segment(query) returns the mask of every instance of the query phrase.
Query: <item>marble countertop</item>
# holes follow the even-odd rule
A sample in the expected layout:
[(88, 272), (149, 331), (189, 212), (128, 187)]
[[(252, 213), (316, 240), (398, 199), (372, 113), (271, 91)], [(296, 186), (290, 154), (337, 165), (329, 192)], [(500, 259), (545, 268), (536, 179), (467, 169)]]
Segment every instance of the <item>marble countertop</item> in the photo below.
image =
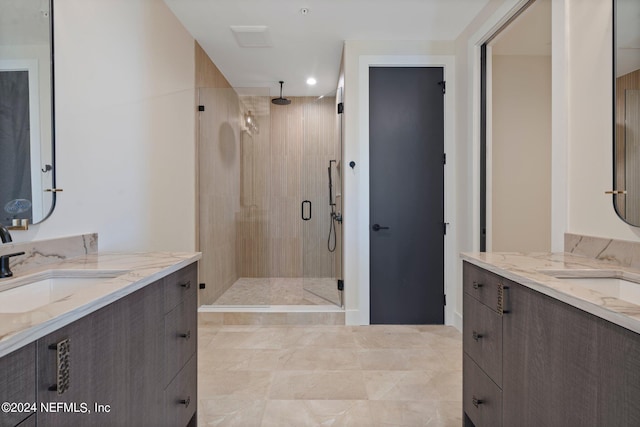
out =
[(8, 300), (3, 305), (3, 298), (8, 299), (8, 294), (0, 293), (0, 357), (5, 355), (119, 299), (144, 287), (151, 283), (200, 259), (201, 253), (182, 253), (154, 252), (152, 253), (95, 253), (66, 259), (58, 263), (41, 266), (6, 279), (0, 279), (0, 290), (12, 288), (18, 290), (22, 284), (44, 277), (103, 277), (92, 284), (70, 291), (64, 292), (62, 296), (45, 305), (23, 312), (18, 308), (7, 309)]
[(640, 306), (617, 298), (607, 294), (602, 290), (597, 291), (573, 284), (569, 281), (554, 277), (550, 274), (558, 275), (561, 270), (563, 276), (580, 277), (611, 277), (615, 276), (640, 283), (640, 269), (612, 264), (601, 260), (568, 253), (488, 253), (461, 253), (462, 259), (532, 289), (640, 334)]

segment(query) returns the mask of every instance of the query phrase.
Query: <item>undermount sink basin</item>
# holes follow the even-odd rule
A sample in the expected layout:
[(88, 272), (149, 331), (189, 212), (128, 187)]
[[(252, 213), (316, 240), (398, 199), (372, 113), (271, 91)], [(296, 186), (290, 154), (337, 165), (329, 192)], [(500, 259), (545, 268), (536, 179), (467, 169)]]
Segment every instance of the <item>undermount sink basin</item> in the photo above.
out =
[(36, 309), (65, 299), (77, 292), (92, 286), (108, 283), (109, 279), (115, 278), (125, 272), (120, 271), (105, 271), (96, 273), (92, 276), (81, 275), (77, 276), (70, 275), (64, 276), (50, 274), (46, 275), (40, 275), (32, 281), (26, 283), (0, 292), (0, 313), (22, 313), (31, 311)]
[(573, 277), (569, 278), (565, 277), (560, 279), (571, 284), (586, 288), (603, 294), (609, 296), (635, 304), (640, 306), (640, 284), (620, 278), (612, 277)]
[(629, 302), (636, 305), (640, 305), (640, 283), (630, 280), (625, 279), (622, 272), (610, 271), (606, 271), (594, 272), (591, 276), (585, 271), (576, 272), (572, 274), (570, 270), (564, 272), (554, 271), (546, 271), (545, 273), (558, 279), (570, 285), (574, 285), (594, 291), (605, 296), (610, 297)]

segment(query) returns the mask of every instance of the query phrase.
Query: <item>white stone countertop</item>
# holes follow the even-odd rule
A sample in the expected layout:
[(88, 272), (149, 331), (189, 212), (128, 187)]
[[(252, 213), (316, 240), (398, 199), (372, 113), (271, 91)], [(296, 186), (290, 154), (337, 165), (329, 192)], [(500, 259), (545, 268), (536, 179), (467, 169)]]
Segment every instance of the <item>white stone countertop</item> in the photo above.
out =
[[(200, 259), (202, 254), (196, 252), (186, 253), (154, 252), (150, 253), (96, 253), (67, 259), (58, 263), (45, 265), (15, 275), (11, 278), (0, 279), (0, 357), (20, 348), (34, 341), (162, 278)], [(46, 304), (27, 311), (22, 311), (9, 296), (9, 292), (19, 290), (21, 285), (42, 278), (50, 277), (75, 277), (104, 278), (72, 291), (64, 292)], [(1, 291), (9, 289), (5, 295)]]
[(570, 281), (554, 277), (550, 273), (567, 277), (615, 277), (637, 282), (640, 289), (640, 270), (605, 262), (597, 259), (566, 253), (464, 253), (460, 255), (462, 259), (492, 272), (589, 313), (640, 334), (640, 306), (617, 298), (600, 290), (596, 291), (574, 284)]

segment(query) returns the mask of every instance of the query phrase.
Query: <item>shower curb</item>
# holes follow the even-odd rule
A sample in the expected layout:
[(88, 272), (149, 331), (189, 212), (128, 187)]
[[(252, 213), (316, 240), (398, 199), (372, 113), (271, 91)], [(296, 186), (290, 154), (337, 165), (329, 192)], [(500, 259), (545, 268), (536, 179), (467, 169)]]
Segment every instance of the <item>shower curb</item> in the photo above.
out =
[(342, 308), (334, 306), (290, 306), (212, 306), (200, 306), (198, 313), (199, 321), (207, 324), (228, 325), (345, 325), (345, 313)]

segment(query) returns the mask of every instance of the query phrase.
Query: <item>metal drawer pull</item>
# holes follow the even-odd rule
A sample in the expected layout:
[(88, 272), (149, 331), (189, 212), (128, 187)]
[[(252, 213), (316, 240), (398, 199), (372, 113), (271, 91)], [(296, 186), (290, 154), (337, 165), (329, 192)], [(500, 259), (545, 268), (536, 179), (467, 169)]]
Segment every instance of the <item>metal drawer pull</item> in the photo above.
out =
[(477, 290), (483, 287), (483, 284), (475, 281), (473, 283), (473, 288)]
[(182, 399), (178, 401), (180, 405), (181, 404), (184, 405), (187, 409), (190, 404), (190, 396), (188, 396), (187, 399)]
[(502, 284), (499, 285), (498, 291), (497, 312), (501, 315), (510, 313), (507, 295), (508, 295), (509, 287)]
[(481, 334), (479, 334), (474, 330), (472, 334), (473, 339), (477, 342), (480, 338), (483, 338), (483, 335)]
[(47, 388), (50, 391), (56, 391), (60, 395), (69, 389), (70, 385), (70, 340), (67, 338), (55, 344), (48, 345), (49, 349), (56, 351), (56, 383)]
[(179, 284), (181, 285), (179, 286), (185, 288), (185, 290), (191, 289), (190, 288), (191, 284), (190, 281), (188, 281), (184, 283)]
[(184, 338), (187, 340), (191, 339), (190, 338), (190, 331), (185, 332), (187, 333), (183, 333), (179, 334), (179, 337)]
[(476, 398), (474, 395), (472, 398), (472, 402), (475, 407), (478, 408), (479, 405), (484, 403), (484, 401)]

